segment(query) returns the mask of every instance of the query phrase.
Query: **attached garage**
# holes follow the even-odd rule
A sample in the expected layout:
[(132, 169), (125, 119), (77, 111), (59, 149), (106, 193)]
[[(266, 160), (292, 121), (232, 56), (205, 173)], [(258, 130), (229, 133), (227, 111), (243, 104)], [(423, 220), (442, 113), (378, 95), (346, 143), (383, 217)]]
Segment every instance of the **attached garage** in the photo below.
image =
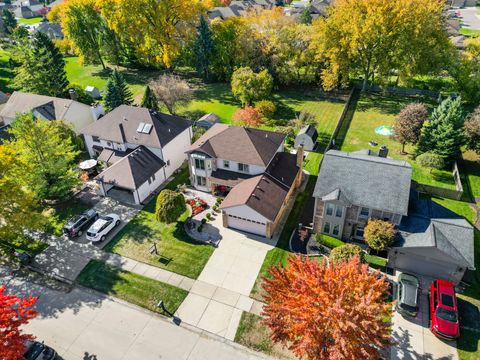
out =
[(454, 263), (456, 259), (448, 259), (451, 261), (443, 261), (436, 256), (437, 255), (435, 249), (429, 249), (430, 254), (426, 256), (422, 255), (423, 249), (417, 249), (416, 254), (414, 248), (412, 248), (407, 251), (404, 249), (398, 249), (392, 252), (389, 258), (389, 264), (396, 269), (403, 272), (409, 272), (430, 277), (448, 280), (455, 282), (459, 282), (463, 276), (465, 268)]
[(262, 236), (266, 236), (267, 224), (256, 220), (238, 217), (238, 216), (227, 214), (228, 218), (228, 227), (243, 231), (254, 234)]

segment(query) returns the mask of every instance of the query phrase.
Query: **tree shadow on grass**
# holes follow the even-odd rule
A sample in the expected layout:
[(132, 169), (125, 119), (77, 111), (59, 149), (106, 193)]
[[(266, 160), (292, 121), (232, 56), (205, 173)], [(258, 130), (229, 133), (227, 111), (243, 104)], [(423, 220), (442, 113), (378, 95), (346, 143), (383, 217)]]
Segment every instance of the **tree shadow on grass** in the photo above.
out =
[(392, 94), (370, 93), (363, 93), (358, 101), (357, 107), (357, 111), (365, 112), (370, 110), (374, 110), (383, 114), (394, 115), (398, 114), (402, 108), (411, 103), (416, 102), (424, 103), (426, 106), (431, 108), (435, 103), (434, 99), (426, 96), (409, 96)]

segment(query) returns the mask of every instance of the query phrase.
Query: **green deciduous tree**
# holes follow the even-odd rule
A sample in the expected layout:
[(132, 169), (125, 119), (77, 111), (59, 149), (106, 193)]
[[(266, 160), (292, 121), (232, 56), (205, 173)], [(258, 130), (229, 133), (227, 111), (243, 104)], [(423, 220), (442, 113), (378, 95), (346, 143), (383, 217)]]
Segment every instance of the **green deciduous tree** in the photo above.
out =
[(133, 100), (132, 98), (132, 94), (122, 74), (116, 69), (114, 69), (108, 81), (106, 86), (105, 97), (104, 101), (105, 107), (108, 112), (123, 104), (128, 105), (132, 104)]
[(459, 92), (464, 100), (465, 100), (471, 104), (478, 104), (480, 101), (480, 37), (473, 37), (475, 38), (465, 39), (465, 44), (466, 48), (464, 52), (459, 55), (458, 61), (455, 62), (450, 71), (450, 73), (455, 80)]
[(363, 250), (357, 245), (351, 244), (345, 244), (332, 249), (330, 254), (329, 259), (335, 263), (349, 261), (352, 257), (357, 256), (359, 257), (361, 262), (365, 262), (365, 254)]
[(445, 162), (443, 158), (443, 157), (434, 153), (427, 152), (418, 156), (416, 159), (417, 164), (425, 168), (429, 168), (431, 173), (433, 169), (437, 169), (437, 170), (441, 169), (445, 166)]
[(166, 189), (161, 191), (157, 198), (156, 205), (156, 216), (157, 220), (162, 222), (169, 223), (175, 222), (186, 210), (185, 200), (182, 194), (171, 190)]
[(306, 6), (302, 11), (299, 18), (299, 22), (303, 24), (310, 24), (312, 23), (311, 8), (310, 6)]
[(140, 105), (143, 107), (154, 110), (158, 110), (158, 101), (155, 96), (151, 90), (150, 86), (146, 85), (143, 96)]
[(15, 163), (17, 178), (41, 200), (50, 199), (59, 199), (67, 197), (78, 183), (78, 177), (75, 159), (79, 153), (72, 144), (71, 133), (62, 121), (49, 121), (35, 118), (30, 114), (19, 114), (11, 126), (11, 132), (14, 137), (8, 145), (14, 149), (16, 159)]
[(446, 163), (453, 162), (460, 153), (460, 148), (465, 142), (463, 126), (464, 126), (464, 112), (462, 106), (460, 97), (454, 98), (449, 97), (442, 102), (433, 112), (428, 122), (424, 125), (416, 153), (421, 154), (427, 152), (431, 152), (439, 155), (445, 159)]
[(378, 219), (370, 219), (365, 227), (364, 232), (365, 241), (366, 241), (370, 248), (378, 251), (382, 251), (387, 250), (390, 245), (392, 244), (396, 233), (394, 225), (391, 222)]
[(255, 108), (260, 112), (263, 117), (267, 119), (271, 119), (274, 115), (276, 111), (276, 107), (274, 103), (272, 101), (266, 100), (262, 100), (255, 103)]
[(231, 85), (233, 95), (241, 101), (243, 106), (251, 105), (255, 101), (267, 98), (271, 93), (273, 86), (273, 80), (268, 71), (264, 69), (258, 73), (253, 72), (249, 67), (242, 67), (235, 70), (232, 76)]
[(200, 18), (199, 26), (198, 24), (197, 29), (197, 37), (195, 41), (194, 48), (194, 52), (196, 59), (196, 65), (197, 71), (205, 82), (209, 79), (209, 72), (210, 60), (212, 55), (213, 49), (213, 45), (212, 32), (207, 21), (203, 15)]
[(14, 86), (24, 91), (44, 95), (59, 97), (64, 97), (66, 94), (68, 83), (65, 67), (65, 62), (62, 55), (58, 49), (46, 35), (37, 31), (31, 40), (25, 38), (18, 42), (13, 54), (14, 60), (20, 65), (15, 68)]

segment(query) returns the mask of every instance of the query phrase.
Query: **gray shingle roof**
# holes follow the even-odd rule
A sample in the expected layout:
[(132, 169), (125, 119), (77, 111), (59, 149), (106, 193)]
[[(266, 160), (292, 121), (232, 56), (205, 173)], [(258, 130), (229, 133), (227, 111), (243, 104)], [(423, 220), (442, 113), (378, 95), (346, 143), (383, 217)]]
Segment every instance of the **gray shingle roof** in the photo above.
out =
[(165, 166), (165, 163), (158, 157), (145, 147), (140, 146), (106, 169), (96, 177), (97, 180), (123, 188), (127, 189), (134, 190), (144, 183), (163, 167)]
[(346, 199), (350, 200), (352, 204), (399, 214), (407, 215), (412, 169), (408, 162), (370, 155), (360, 152), (342, 152), (330, 149), (324, 156), (313, 196), (319, 198), (330, 197), (332, 192), (337, 192), (339, 196), (343, 195)]
[[(81, 131), (82, 134), (97, 136), (102, 139), (119, 143), (124, 143), (119, 125), (122, 123), (125, 133), (126, 142), (133, 144), (148, 146), (156, 148), (162, 148), (182, 132), (191, 126), (191, 122), (181, 117), (161, 113), (145, 108), (125, 105), (121, 105), (103, 117), (88, 126)], [(137, 131), (141, 123), (153, 125), (150, 133), (142, 133)]]
[(412, 196), (410, 200), (410, 215), (402, 218), (397, 238), (393, 246), (395, 248), (436, 248), (457, 262), (461, 266), (474, 269), (474, 231), (472, 226), (462, 217), (443, 207), (430, 199), (421, 199), (416, 196)]
[(315, 126), (311, 125), (306, 125), (308, 126), (304, 126), (299, 132), (298, 135), (305, 134), (309, 136), (312, 140), (315, 143), (318, 137), (318, 134), (316, 129)]

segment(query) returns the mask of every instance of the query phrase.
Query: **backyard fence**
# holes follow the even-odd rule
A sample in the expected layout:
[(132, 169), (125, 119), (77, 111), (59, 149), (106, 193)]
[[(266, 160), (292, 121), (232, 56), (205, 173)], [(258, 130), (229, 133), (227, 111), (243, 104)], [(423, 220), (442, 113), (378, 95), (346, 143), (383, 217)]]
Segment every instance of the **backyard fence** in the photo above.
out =
[[(391, 86), (370, 85), (367, 90), (369, 92), (384, 92), (401, 95), (408, 96), (417, 96), (415, 95), (427, 96), (438, 99), (441, 93), (425, 89), (407, 88), (403, 88)], [(361, 90), (362, 88), (362, 84), (357, 82), (354, 86), (356, 89)]]
[(456, 161), (453, 166), (452, 173), (455, 183), (456, 189), (450, 189), (432, 185), (420, 184), (416, 182), (412, 181), (412, 185), (415, 190), (421, 193), (447, 198), (455, 200), (461, 200), (463, 193), (463, 187), (461, 181), (458, 166)]
[(339, 134), (342, 129), (346, 132), (347, 129), (352, 118), (352, 116), (347, 116), (349, 112), (353, 100), (355, 96), (360, 90), (355, 87), (353, 87), (349, 93), (348, 97), (343, 110), (339, 117), (337, 124), (331, 136), (327, 146), (325, 152), (339, 145), (337, 140)]

